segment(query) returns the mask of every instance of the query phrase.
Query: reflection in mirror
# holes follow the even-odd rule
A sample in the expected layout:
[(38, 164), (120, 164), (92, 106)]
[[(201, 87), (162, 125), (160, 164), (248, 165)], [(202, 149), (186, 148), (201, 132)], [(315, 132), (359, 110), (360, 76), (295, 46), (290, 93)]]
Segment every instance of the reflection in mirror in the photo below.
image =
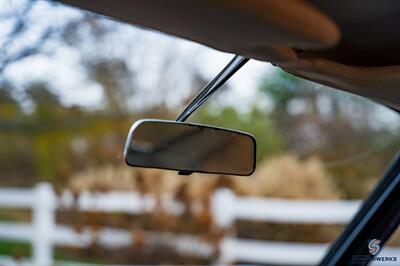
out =
[(202, 125), (193, 124), (162, 120), (152, 120), (148, 119), (135, 122), (129, 133), (125, 149), (125, 159), (128, 165), (134, 166), (167, 169), (180, 171), (184, 173), (198, 172), (240, 175), (248, 175), (252, 174), (255, 168), (255, 153), (256, 147), (254, 137), (246, 133)]

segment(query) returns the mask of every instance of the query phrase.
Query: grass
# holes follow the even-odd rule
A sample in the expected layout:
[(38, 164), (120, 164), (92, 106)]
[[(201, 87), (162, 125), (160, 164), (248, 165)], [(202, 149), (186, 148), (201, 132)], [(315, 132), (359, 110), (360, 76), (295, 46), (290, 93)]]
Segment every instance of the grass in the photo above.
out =
[(29, 243), (23, 243), (14, 241), (4, 240), (0, 240), (0, 255), (10, 256), (16, 258), (27, 257), (31, 257), (32, 251)]
[[(32, 258), (32, 253), (31, 244), (27, 243), (5, 240), (0, 240), (0, 255), (4, 256), (8, 256), (13, 258), (17, 260), (24, 258)], [(101, 264), (105, 262), (98, 259), (91, 258), (87, 258), (79, 256), (73, 254), (70, 249), (66, 248), (62, 248), (56, 247), (54, 251), (54, 260), (59, 261), (78, 261), (84, 263), (94, 263)]]

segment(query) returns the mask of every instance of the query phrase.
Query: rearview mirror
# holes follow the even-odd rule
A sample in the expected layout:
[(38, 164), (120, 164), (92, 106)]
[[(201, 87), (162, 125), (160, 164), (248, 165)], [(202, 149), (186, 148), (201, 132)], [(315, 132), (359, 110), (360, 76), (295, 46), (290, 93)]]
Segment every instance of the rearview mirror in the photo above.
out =
[(162, 120), (154, 120), (146, 119), (135, 122), (130, 130), (125, 147), (124, 154), (126, 163), (131, 166), (155, 168), (174, 170), (180, 171), (181, 174), (189, 174), (194, 172), (241, 175), (251, 175), (255, 169), (255, 165), (256, 143), (254, 137), (249, 134), (237, 131), (203, 125)]

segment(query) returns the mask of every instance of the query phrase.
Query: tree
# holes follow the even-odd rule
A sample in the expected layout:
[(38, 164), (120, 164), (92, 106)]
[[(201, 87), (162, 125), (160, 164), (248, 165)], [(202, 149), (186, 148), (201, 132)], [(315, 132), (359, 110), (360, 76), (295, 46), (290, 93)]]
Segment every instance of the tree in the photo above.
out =
[(281, 152), (284, 144), (284, 140), (279, 135), (274, 126), (274, 124), (269, 115), (256, 108), (245, 114), (240, 114), (234, 107), (230, 106), (219, 108), (208, 104), (198, 111), (195, 115), (195, 119), (204, 124), (209, 124), (247, 132), (251, 133), (257, 139), (257, 161), (261, 161), (261, 160)]
[(18, 103), (12, 96), (12, 92), (13, 88), (12, 84), (5, 82), (4, 82), (0, 84), (0, 121), (4, 123), (5, 122), (11, 122), (14, 118), (22, 112)]
[(286, 141), (288, 150), (294, 151), (302, 157), (317, 156), (323, 159), (325, 165), (335, 176), (336, 180), (345, 191), (346, 195), (350, 197), (361, 197), (366, 194), (367, 188), (363, 184), (368, 180), (376, 180), (394, 153), (399, 134), (374, 119), (381, 110), (377, 104), (363, 98), (334, 90), (296, 77), (278, 70), (275, 75), (267, 77), (259, 88), (261, 93), (272, 101), (272, 116), (277, 127), (279, 133)]

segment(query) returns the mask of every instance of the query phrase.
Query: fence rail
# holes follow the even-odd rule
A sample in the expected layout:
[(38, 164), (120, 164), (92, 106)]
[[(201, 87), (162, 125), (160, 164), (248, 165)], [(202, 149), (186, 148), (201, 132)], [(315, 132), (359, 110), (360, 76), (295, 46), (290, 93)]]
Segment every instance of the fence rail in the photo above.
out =
[[(149, 195), (143, 196), (137, 193), (127, 192), (93, 193), (85, 192), (79, 195), (78, 200), (74, 203), (73, 195), (66, 191), (60, 197), (56, 197), (51, 186), (43, 182), (32, 189), (0, 188), (0, 207), (15, 208), (30, 208), (33, 212), (32, 224), (0, 222), (0, 238), (26, 242), (30, 242), (33, 248), (33, 257), (30, 262), (37, 265), (53, 265), (53, 246), (76, 246), (83, 247), (89, 245), (94, 240), (90, 229), (84, 229), (79, 233), (67, 226), (57, 225), (55, 221), (55, 211), (59, 208), (67, 208), (73, 205), (83, 211), (120, 212), (138, 214), (150, 211), (157, 207), (157, 201)], [(215, 192), (211, 200), (211, 208), (214, 220), (218, 226), (230, 228), (237, 219), (244, 220), (295, 223), (341, 224), (346, 223), (351, 219), (360, 205), (360, 201), (306, 201), (244, 197), (237, 197), (229, 190), (223, 189)], [(224, 263), (238, 261), (258, 263), (292, 265), (308, 265), (318, 263), (326, 251), (328, 246), (323, 244), (297, 243), (243, 239), (238, 239), (228, 235), (220, 243), (220, 257), (218, 262)], [(163, 242), (174, 248), (179, 253), (204, 257), (212, 256), (214, 247), (197, 237), (190, 235), (155, 232), (148, 232), (149, 243)], [(108, 228), (102, 228), (96, 236), (96, 242), (109, 247), (117, 247), (131, 244), (132, 233), (127, 230)], [(183, 205), (175, 201), (172, 197), (165, 195), (161, 199), (162, 208), (171, 214), (178, 215), (184, 211)], [(388, 252), (400, 252), (400, 249), (388, 249)], [(194, 210), (199, 206), (193, 205)]]

